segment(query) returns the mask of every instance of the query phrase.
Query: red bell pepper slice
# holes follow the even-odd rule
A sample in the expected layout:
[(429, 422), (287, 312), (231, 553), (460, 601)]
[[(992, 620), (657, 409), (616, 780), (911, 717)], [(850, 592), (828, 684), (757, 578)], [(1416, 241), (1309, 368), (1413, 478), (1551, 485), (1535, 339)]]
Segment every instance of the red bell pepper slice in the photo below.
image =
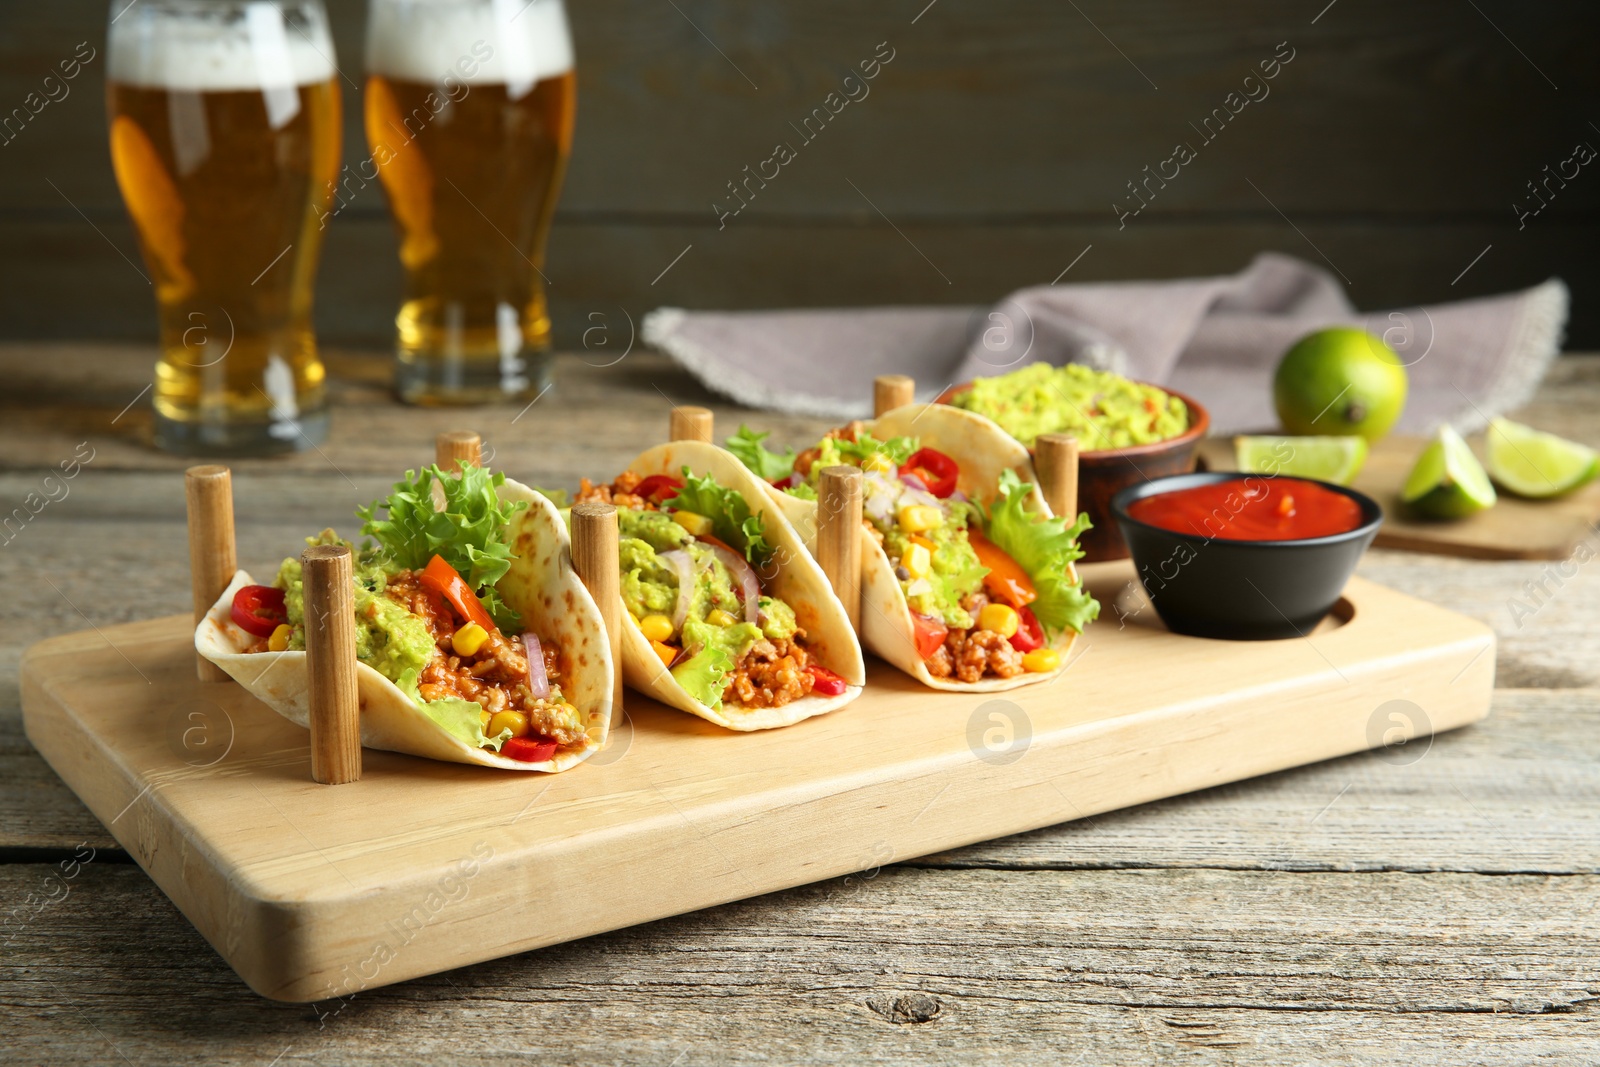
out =
[(812, 664), (807, 666), (806, 670), (814, 678), (813, 692), (824, 696), (838, 696), (846, 692), (847, 684), (840, 675), (820, 666)]
[(947, 498), (955, 492), (960, 468), (953, 458), (932, 448), (925, 447), (914, 452), (900, 469), (900, 473), (916, 475), (927, 487), (932, 496), (942, 499)]
[(981, 534), (975, 526), (969, 529), (969, 541), (980, 562), (989, 572), (984, 579), (984, 584), (991, 594), (1019, 611), (1034, 600), (1037, 595), (1031, 578), (1012, 557)]
[(540, 763), (550, 760), (559, 746), (556, 741), (530, 737), (528, 738), (511, 738), (503, 743), (499, 755), (521, 762)]
[(1009, 638), (1009, 643), (1020, 653), (1027, 653), (1043, 646), (1044, 636), (1041, 625), (1030, 608), (1024, 607), (1019, 610), (1019, 625), (1016, 633)]
[(633, 494), (648, 500), (659, 506), (675, 495), (685, 485), (682, 480), (667, 474), (659, 474), (646, 477), (634, 488)]
[(436, 554), (429, 561), (420, 576), (420, 582), (426, 587), (444, 597), (463, 620), (476, 623), (490, 633), (498, 632), (496, 625), (466, 581), (448, 562)]
[(942, 621), (911, 611), (916, 646), (920, 658), (926, 660), (943, 645), (948, 635), (948, 628)]
[(287, 623), (287, 617), (284, 591), (271, 586), (247, 585), (238, 590), (231, 604), (231, 618), (239, 626), (254, 636), (269, 637), (279, 626)]

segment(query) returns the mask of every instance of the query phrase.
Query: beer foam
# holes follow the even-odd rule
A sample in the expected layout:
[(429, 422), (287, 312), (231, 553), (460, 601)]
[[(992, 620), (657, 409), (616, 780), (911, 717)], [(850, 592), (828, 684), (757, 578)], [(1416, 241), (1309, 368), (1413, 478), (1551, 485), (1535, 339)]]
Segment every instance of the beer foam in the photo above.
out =
[(572, 70), (573, 52), (567, 19), (560, 0), (371, 0), (367, 40), (367, 72), (414, 82), (440, 84), (447, 78), (473, 85), (506, 84), (513, 99), (527, 93), (537, 82)]
[(299, 28), (285, 25), (278, 10), (269, 4), (249, 5), (244, 18), (224, 20), (214, 14), (136, 9), (110, 26), (108, 72), (111, 81), (144, 87), (199, 91), (253, 90), (292, 87), (328, 81), (335, 73), (333, 46), (325, 25), (313, 24), (304, 35)]

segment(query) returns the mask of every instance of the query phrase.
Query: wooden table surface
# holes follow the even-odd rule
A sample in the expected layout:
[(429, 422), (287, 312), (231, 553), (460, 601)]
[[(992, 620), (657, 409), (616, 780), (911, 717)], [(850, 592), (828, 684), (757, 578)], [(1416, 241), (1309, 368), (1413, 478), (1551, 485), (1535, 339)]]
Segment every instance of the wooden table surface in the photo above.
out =
[[(143, 398), (151, 352), (123, 346), (0, 346), (0, 518), (25, 504), (38, 513), (0, 535), (0, 989), (7, 1063), (562, 1063), (883, 1062), (1327, 1064), (1597, 1062), (1600, 1048), (1600, 563), (1489, 563), (1375, 550), (1362, 575), (1485, 620), (1499, 632), (1498, 691), (1488, 722), (1395, 751), (1364, 754), (950, 852), (316, 1005), (273, 1004), (248, 991), (24, 740), (15, 677), (22, 648), (49, 634), (188, 610), (181, 461), (149, 451)], [(379, 495), (402, 467), (429, 461), (434, 432), (463, 425), (483, 432), (495, 464), (537, 485), (570, 486), (581, 474), (608, 475), (663, 434), (672, 402), (712, 405), (725, 433), (744, 417), (796, 443), (824, 428), (821, 421), (736, 412), (659, 357), (563, 357), (556, 389), (531, 406), (447, 412), (400, 409), (384, 393), (385, 359), (334, 354), (337, 408), (332, 439), (318, 452), (235, 464), (240, 564), (265, 573), (306, 534), (331, 524), (353, 531), (352, 506)], [(1564, 359), (1524, 416), (1539, 425), (1600, 446), (1600, 356)], [(94, 455), (71, 481), (45, 481), (64, 459)]]

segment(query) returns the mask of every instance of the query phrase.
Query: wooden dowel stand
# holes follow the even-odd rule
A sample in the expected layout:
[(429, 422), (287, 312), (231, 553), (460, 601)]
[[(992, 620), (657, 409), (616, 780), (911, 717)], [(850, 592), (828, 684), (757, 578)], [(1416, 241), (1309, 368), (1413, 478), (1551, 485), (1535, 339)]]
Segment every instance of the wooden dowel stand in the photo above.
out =
[(1040, 489), (1053, 515), (1075, 520), (1078, 514), (1077, 492), (1078, 488), (1078, 442), (1075, 436), (1059, 434), (1041, 434), (1034, 440), (1035, 467), (1040, 479)]
[(699, 441), (707, 443), (713, 443), (713, 413), (707, 408), (695, 406), (673, 407), (670, 417), (669, 441)]
[(302, 553), (307, 664), (309, 676), (309, 718), (312, 778), (319, 783), (335, 785), (358, 781), (362, 771), (355, 625), (352, 586), (352, 560), (349, 548), (343, 545), (317, 545)]
[(622, 642), (623, 608), (620, 591), (618, 519), (615, 506), (607, 504), (581, 503), (571, 509), (571, 549), (574, 568), (598, 606), (609, 644), (613, 667), (613, 690), (610, 721), (613, 730), (620, 726), (623, 713)]
[(880, 417), (890, 410), (913, 403), (915, 398), (915, 383), (913, 378), (903, 375), (884, 375), (875, 378), (873, 391), (874, 409), (874, 418)]
[(861, 559), (863, 476), (859, 468), (847, 466), (832, 466), (821, 471), (818, 495), (816, 544), (816, 559), (848, 615), (852, 629), (859, 630), (861, 605)]
[[(197, 626), (231, 582), (237, 569), (231, 474), (228, 466), (202, 465), (188, 468), (185, 473), (185, 486), (194, 620)], [(227, 672), (196, 653), (197, 675), (202, 682), (221, 682), (231, 680)]]
[(438, 434), (436, 440), (436, 464), (447, 472), (456, 473), (458, 461), (466, 461), (469, 466), (477, 467), (481, 466), (482, 442), (479, 434), (469, 431), (448, 431)]

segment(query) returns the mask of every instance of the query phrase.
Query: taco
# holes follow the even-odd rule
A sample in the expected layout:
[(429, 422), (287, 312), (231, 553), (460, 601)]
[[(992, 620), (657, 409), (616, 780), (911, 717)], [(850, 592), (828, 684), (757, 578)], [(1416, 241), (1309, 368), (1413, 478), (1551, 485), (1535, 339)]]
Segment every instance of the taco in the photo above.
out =
[(1050, 680), (1064, 671), (1071, 645), (1100, 608), (1084, 589), (1073, 564), (1084, 555), (1077, 543), (1089, 518), (1052, 517), (1036, 487), (1028, 451), (987, 418), (944, 405), (906, 405), (870, 422), (857, 421), (826, 435), (818, 445), (799, 454), (766, 449), (765, 437), (742, 427), (726, 446), (760, 478), (788, 517), (814, 547), (817, 487), (822, 469), (838, 464), (864, 470), (861, 637), (866, 647), (935, 689), (972, 692), (998, 691)]
[(865, 681), (864, 659), (842, 604), (765, 487), (732, 456), (710, 444), (684, 441), (647, 450), (610, 484), (597, 485), (584, 478), (576, 501), (612, 503), (618, 508), (621, 581), (624, 604), (623, 667), (628, 684), (669, 705), (733, 730), (748, 731), (785, 726), (845, 706), (858, 696)]
[[(598, 608), (572, 568), (567, 530), (555, 506), (539, 493), (504, 477), (466, 464), (451, 474), (436, 466), (405, 475), (388, 497), (358, 510), (366, 542), (352, 553), (361, 739), (365, 747), (511, 770), (562, 771), (580, 762), (605, 745), (612, 711), (612, 661)], [(271, 585), (257, 585), (242, 569), (196, 630), (196, 649), (274, 710), (303, 727), (309, 718), (301, 564), (298, 557), (285, 559)], [(307, 545), (348, 543), (331, 529), (307, 540)]]

